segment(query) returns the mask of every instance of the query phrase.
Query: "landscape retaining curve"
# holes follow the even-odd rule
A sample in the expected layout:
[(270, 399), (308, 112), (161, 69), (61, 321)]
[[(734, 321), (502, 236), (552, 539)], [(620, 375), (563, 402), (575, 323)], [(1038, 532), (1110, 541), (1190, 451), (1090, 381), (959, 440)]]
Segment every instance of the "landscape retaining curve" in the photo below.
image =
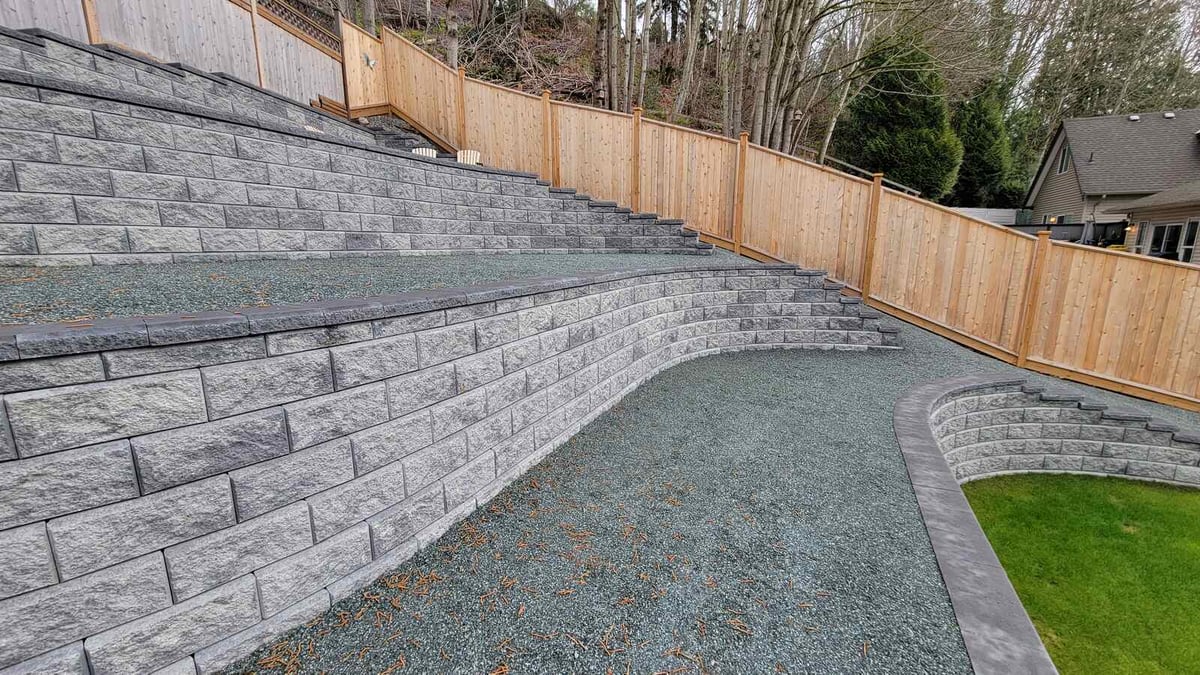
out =
[(894, 426), (908, 471), (974, 670), (981, 675), (1057, 672), (959, 486), (962, 482), (1011, 473), (1075, 473), (1164, 482), (1200, 488), (1200, 434), (1184, 432), (1139, 413), (1115, 410), (1072, 393), (1051, 393), (1020, 378), (991, 375), (940, 380), (912, 388), (895, 404)]
[(538, 181), (536, 176), (425, 158), (173, 100), (0, 68), (0, 265), (93, 265), (451, 253), (639, 252), (708, 253), (713, 249), (679, 221), (638, 213)]
[(655, 373), (688, 359), (727, 351), (775, 348), (867, 349), (897, 347), (897, 334), (819, 273), (782, 266), (731, 264), (698, 269), (611, 272), (225, 313), (7, 328), (0, 340), (0, 616), (0, 668), (20, 663), (33, 671), (139, 673), (173, 665), (207, 674), (249, 653), (260, 642), (319, 613), (415, 553)]

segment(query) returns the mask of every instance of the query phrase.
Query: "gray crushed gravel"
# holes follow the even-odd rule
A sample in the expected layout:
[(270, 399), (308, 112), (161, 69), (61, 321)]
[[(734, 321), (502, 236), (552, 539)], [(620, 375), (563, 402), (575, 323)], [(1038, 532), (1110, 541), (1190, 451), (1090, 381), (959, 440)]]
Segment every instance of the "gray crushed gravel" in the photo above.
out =
[(195, 263), (164, 265), (128, 265), (85, 267), (0, 268), (0, 323), (25, 324), (82, 319), (235, 309), (241, 307), (284, 304), (316, 300), (353, 298), (423, 289), (460, 286), (507, 279), (598, 270), (697, 265), (738, 259), (732, 254), (718, 250), (709, 255), (643, 254), (546, 254), (422, 256), (285, 261), (264, 260), (229, 263)]
[[(438, 541), (358, 596), (339, 603), (314, 624), (283, 634), (230, 671), (283, 672), (287, 654), (298, 653), (289, 672), (372, 673), (420, 672), (491, 673), (635, 672), (736, 672), (969, 673), (969, 665), (890, 424), (893, 402), (910, 386), (929, 379), (987, 372), (1023, 372), (914, 327), (904, 325), (904, 352), (754, 352), (704, 358), (672, 368), (651, 380)], [(1025, 372), (1029, 379), (1087, 391), (1095, 397), (1200, 429), (1200, 416)]]

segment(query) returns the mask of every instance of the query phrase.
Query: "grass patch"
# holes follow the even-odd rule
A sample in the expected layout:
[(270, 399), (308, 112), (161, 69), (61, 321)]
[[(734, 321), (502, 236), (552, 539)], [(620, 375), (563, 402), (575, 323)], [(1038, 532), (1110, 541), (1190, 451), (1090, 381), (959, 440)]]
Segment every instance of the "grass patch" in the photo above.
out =
[(1119, 479), (1061, 475), (999, 477), (965, 484), (962, 488), (1058, 668), (1064, 673), (1186, 673), (1200, 670), (1200, 491)]

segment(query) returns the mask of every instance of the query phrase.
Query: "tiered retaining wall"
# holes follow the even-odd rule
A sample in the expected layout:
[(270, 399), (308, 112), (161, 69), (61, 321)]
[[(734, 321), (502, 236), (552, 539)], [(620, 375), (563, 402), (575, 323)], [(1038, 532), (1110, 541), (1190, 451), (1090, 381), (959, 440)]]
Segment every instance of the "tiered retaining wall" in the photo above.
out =
[(947, 462), (960, 482), (1006, 473), (1045, 472), (1074, 472), (1124, 476), (1200, 487), (1200, 434), (1180, 431), (1177, 427), (1153, 420), (1150, 416), (1132, 412), (1109, 410), (1107, 406), (1070, 393), (1049, 393), (1043, 388), (1020, 383), (961, 389), (945, 394), (937, 404), (932, 417), (936, 437)]
[(1053, 674), (1058, 672), (959, 486), (962, 482), (1011, 473), (1076, 473), (1156, 481), (1200, 487), (1200, 434), (1184, 432), (1139, 413), (1115, 410), (1072, 393), (1052, 393), (1019, 379), (998, 374), (935, 381), (911, 388), (895, 405), (894, 426), (906, 466), (973, 668), (978, 675)]
[(687, 359), (725, 351), (774, 348), (866, 349), (896, 347), (896, 333), (878, 328), (878, 317), (814, 273), (783, 266), (715, 267), (711, 269), (607, 273), (226, 313), (9, 328), (0, 342), (0, 614), (0, 664), (38, 672), (146, 673), (166, 666), (208, 674), (244, 655), (268, 637), (312, 617), (412, 555), (653, 374)]
[(336, 139), (191, 105), (92, 87), (68, 81), (0, 70), (0, 265), (148, 263), (469, 252), (642, 252), (709, 253), (712, 248), (682, 230), (682, 224), (580, 197), (569, 190), (553, 190), (530, 175), (456, 164)]

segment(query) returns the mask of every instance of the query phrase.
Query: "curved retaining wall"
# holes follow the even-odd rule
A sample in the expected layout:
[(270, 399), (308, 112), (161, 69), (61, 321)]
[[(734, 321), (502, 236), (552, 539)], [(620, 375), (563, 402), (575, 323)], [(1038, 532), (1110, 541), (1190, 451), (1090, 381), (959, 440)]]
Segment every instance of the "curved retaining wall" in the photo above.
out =
[(1114, 410), (1071, 393), (1052, 393), (1018, 378), (992, 375), (939, 380), (914, 387), (897, 401), (894, 412), (894, 427), (913, 488), (975, 672), (980, 675), (1057, 672), (1034, 627), (961, 490), (959, 483), (1009, 473), (1081, 473), (1200, 486), (1200, 434), (1183, 432), (1139, 413)]
[(174, 664), (207, 674), (245, 654), (267, 637), (306, 620), (412, 555), (653, 374), (686, 359), (731, 350), (777, 348), (866, 349), (896, 347), (897, 333), (878, 328), (878, 318), (814, 273), (779, 265), (678, 271), (618, 272), (205, 315), (12, 328), (0, 340), (0, 462), (0, 598), (0, 668), (24, 661), (33, 671), (80, 672), (84, 651), (93, 673), (141, 673)]
[(249, 260), (269, 258), (317, 258), (431, 253), (582, 252), (643, 252), (708, 253), (713, 248), (682, 230), (683, 222), (637, 213), (540, 183), (534, 175), (476, 167), (417, 156), (189, 104), (0, 68), (0, 265), (74, 265)]

